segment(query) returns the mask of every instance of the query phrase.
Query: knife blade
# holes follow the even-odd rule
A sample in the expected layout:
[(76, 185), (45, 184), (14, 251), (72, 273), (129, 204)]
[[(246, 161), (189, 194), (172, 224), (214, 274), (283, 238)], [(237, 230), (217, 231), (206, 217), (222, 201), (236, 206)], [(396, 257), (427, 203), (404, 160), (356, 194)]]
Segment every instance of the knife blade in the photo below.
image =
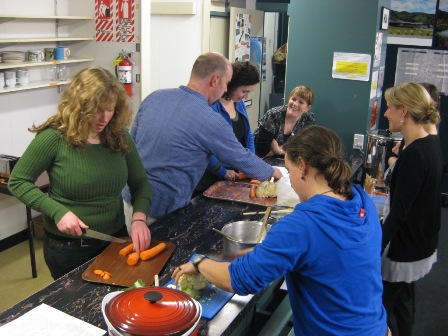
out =
[(87, 230), (83, 230), (83, 236), (95, 239), (97, 239), (112, 242), (121, 243), (125, 243), (126, 241), (122, 239), (109, 235), (96, 231), (89, 229), (85, 229)]

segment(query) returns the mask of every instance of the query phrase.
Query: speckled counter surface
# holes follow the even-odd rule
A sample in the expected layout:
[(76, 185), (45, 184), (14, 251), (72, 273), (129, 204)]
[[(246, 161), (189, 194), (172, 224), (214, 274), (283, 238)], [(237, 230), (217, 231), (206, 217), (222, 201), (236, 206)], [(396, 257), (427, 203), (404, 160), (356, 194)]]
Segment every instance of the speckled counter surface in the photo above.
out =
[[(222, 237), (211, 229), (214, 227), (220, 229), (228, 222), (243, 220), (261, 220), (264, 215), (243, 216), (242, 212), (263, 211), (265, 207), (233, 202), (210, 199), (203, 196), (198, 196), (187, 206), (152, 224), (150, 228), (154, 239), (170, 241), (176, 245), (176, 249), (168, 262), (160, 273), (160, 284), (163, 285), (169, 281), (173, 268), (189, 260), (192, 254), (197, 253), (219, 257), (222, 251)], [(101, 303), (104, 296), (110, 292), (120, 289), (120, 287), (111, 286), (87, 282), (82, 279), (82, 274), (92, 261), (89, 261), (36, 293), (0, 314), (0, 325), (3, 325), (29, 311), (40, 304), (44, 303), (91, 324), (107, 330), (101, 311)], [(260, 294), (255, 295), (243, 296), (235, 295), (211, 321), (201, 319), (199, 327), (199, 335), (230, 335), (252, 309), (256, 303)]]

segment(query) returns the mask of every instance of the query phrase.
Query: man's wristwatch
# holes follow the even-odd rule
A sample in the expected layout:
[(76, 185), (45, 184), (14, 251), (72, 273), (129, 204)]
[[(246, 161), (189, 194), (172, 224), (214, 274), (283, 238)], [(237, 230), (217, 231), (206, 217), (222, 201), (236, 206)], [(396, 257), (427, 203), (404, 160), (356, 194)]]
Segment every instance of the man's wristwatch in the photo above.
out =
[(208, 258), (204, 255), (199, 255), (195, 257), (192, 261), (192, 263), (197, 273), (201, 273), (200, 272), (198, 267), (201, 262), (206, 258)]

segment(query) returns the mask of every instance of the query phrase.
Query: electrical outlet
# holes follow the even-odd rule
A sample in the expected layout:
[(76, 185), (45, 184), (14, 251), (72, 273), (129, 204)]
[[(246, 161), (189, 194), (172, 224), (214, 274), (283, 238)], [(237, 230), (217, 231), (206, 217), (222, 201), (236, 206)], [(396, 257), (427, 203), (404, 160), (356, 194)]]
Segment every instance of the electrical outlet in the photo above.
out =
[(356, 149), (363, 150), (364, 140), (364, 135), (360, 134), (355, 134), (354, 137), (353, 148)]

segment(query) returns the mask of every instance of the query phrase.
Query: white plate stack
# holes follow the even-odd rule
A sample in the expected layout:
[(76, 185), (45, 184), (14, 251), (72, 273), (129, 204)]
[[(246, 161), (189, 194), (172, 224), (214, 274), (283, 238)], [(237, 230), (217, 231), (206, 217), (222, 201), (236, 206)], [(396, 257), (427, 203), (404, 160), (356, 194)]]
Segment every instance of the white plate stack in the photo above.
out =
[(4, 63), (14, 63), (23, 62), (25, 59), (25, 52), (19, 51), (4, 51), (2, 52), (1, 53), (1, 61)]

